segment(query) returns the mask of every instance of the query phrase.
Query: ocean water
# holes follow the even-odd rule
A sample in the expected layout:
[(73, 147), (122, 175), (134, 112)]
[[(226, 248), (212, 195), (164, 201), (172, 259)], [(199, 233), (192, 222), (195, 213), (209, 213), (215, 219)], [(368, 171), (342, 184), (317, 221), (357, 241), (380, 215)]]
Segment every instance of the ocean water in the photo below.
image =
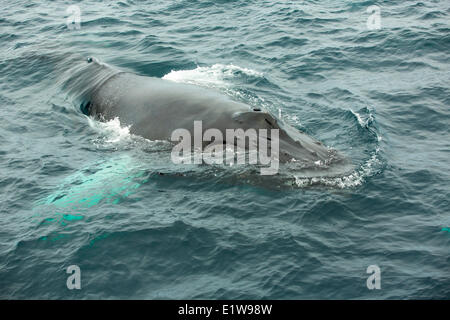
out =
[[(384, 299), (450, 299), (450, 151), (450, 1), (329, 1), (185, 0), (100, 2), (96, 1), (11, 1), (1, 3), (0, 59), (0, 299)], [(117, 119), (104, 123), (85, 117), (61, 81), (71, 67), (84, 62), (89, 55), (121, 70), (212, 88), (252, 106), (268, 110), (282, 120), (345, 154), (353, 163), (352, 171), (337, 177), (306, 177), (293, 173), (279, 179), (259, 175), (246, 167), (178, 166), (168, 161), (170, 145), (133, 136)], [(73, 264), (81, 269), (81, 290), (68, 290), (66, 269)], [(381, 272), (381, 289), (369, 290), (366, 283), (369, 265), (377, 265)], [(78, 5), (81, 21), (79, 26), (67, 24), (69, 5)], [(379, 7), (379, 26), (370, 9), (373, 4)]]

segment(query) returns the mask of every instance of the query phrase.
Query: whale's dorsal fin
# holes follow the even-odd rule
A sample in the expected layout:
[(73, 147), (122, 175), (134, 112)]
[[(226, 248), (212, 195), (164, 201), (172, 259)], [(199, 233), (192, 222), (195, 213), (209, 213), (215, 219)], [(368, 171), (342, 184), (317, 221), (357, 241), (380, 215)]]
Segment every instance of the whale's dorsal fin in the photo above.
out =
[(246, 127), (257, 129), (278, 129), (280, 128), (278, 124), (276, 119), (270, 113), (266, 112), (259, 111), (260, 109), (258, 111), (238, 112), (234, 113), (232, 117), (234, 120)]

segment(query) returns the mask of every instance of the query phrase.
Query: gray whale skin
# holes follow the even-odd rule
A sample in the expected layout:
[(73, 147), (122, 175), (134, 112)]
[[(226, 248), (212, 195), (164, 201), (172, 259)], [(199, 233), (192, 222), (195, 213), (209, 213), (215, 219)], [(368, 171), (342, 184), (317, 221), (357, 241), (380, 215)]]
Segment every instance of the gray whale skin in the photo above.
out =
[[(86, 90), (88, 94), (84, 96), (81, 108), (84, 114), (106, 121), (119, 117), (121, 124), (130, 126), (130, 133), (152, 140), (164, 140), (171, 141), (172, 131), (181, 128), (187, 129), (193, 136), (194, 132), (194, 121), (202, 121), (202, 132), (210, 128), (216, 128), (221, 131), (225, 140), (225, 129), (269, 129), (279, 129), (279, 163), (295, 162), (304, 167), (320, 162), (324, 164), (341, 163), (347, 160), (341, 154), (302, 132), (286, 124), (282, 123), (269, 113), (234, 100), (222, 93), (195, 85), (178, 83), (154, 77), (142, 76), (127, 72), (115, 72), (100, 84)], [(111, 67), (101, 63), (94, 58), (89, 58), (85, 68), (100, 68), (104, 70)]]

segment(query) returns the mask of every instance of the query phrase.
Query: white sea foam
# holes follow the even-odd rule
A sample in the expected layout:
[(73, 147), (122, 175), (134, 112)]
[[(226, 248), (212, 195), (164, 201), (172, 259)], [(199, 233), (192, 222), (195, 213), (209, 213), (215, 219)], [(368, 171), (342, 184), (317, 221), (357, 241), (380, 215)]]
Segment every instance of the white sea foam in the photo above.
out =
[(295, 184), (299, 187), (304, 187), (318, 185), (322, 185), (331, 187), (344, 189), (349, 188), (360, 186), (367, 178), (373, 175), (378, 171), (377, 168), (381, 162), (379, 159), (379, 152), (381, 148), (377, 147), (374, 152), (369, 159), (355, 170), (350, 173), (340, 177), (311, 177), (303, 178), (305, 177), (294, 176), (295, 180)]
[(372, 113), (369, 112), (369, 114), (365, 119), (357, 112), (351, 109), (350, 108), (351, 113), (355, 116), (359, 124), (362, 128), (368, 128), (369, 126), (373, 121), (374, 120), (373, 117)]
[(198, 66), (197, 68), (190, 70), (186, 70), (172, 71), (164, 76), (163, 79), (183, 83), (187, 83), (210, 87), (221, 87), (221, 88), (230, 86), (232, 82), (227, 80), (229, 80), (242, 74), (254, 77), (263, 77), (263, 74), (257, 71), (233, 65), (233, 64), (226, 65), (220, 64), (215, 64), (211, 66), (203, 67)]
[[(365, 119), (357, 112), (351, 109), (350, 110), (353, 115), (354, 115), (358, 122), (362, 129), (363, 128), (369, 128), (369, 127), (374, 120), (373, 115), (369, 109), (369, 113), (368, 115)], [(382, 137), (377, 133), (376, 132), (376, 137), (378, 142), (382, 141)]]
[(118, 117), (117, 117), (109, 121), (103, 122), (96, 121), (91, 118), (88, 118), (89, 124), (91, 127), (102, 135), (102, 142), (109, 144), (113, 144), (124, 141), (129, 141), (132, 136), (130, 133), (130, 126), (122, 126)]

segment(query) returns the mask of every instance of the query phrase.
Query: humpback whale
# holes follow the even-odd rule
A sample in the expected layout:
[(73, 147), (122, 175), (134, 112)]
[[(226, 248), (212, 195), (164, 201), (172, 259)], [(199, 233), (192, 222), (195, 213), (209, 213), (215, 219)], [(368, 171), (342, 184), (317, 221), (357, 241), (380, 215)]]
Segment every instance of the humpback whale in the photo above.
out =
[[(119, 71), (93, 58), (88, 58), (77, 72), (72, 72), (71, 78), (69, 82), (72, 91), (77, 91), (78, 97), (81, 101), (81, 111), (86, 115), (91, 116), (102, 121), (106, 121), (118, 118), (123, 125), (129, 126), (130, 133), (152, 140), (164, 140), (171, 141), (172, 133), (181, 127), (194, 134), (194, 121), (202, 121), (202, 128), (203, 132), (210, 128), (214, 128), (223, 133), (224, 140), (219, 143), (236, 145), (236, 141), (227, 141), (225, 131), (229, 129), (257, 129), (278, 130), (279, 149), (278, 158), (280, 163), (294, 162), (304, 168), (309, 168), (319, 165), (328, 165), (344, 161), (345, 157), (335, 150), (327, 147), (321, 142), (311, 137), (305, 133), (280, 121), (270, 113), (259, 108), (253, 108), (245, 103), (234, 100), (230, 97), (213, 89), (205, 88), (191, 84), (182, 84), (159, 78), (138, 75), (130, 72)], [(268, 144), (272, 138), (267, 136)]]

